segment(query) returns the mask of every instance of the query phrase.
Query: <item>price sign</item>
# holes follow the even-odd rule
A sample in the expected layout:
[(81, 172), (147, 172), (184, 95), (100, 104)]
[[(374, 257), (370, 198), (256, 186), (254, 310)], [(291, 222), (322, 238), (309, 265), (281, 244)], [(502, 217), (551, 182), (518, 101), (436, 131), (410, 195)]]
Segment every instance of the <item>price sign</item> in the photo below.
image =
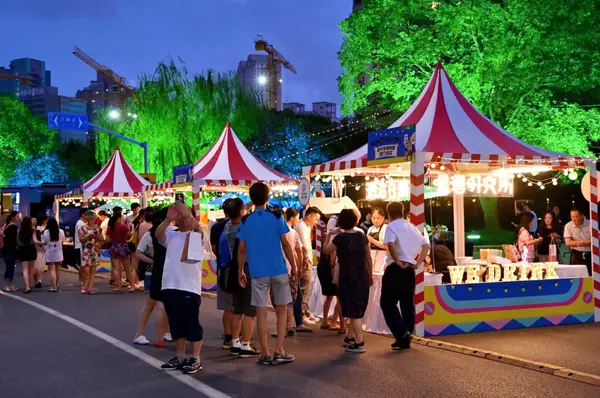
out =
[(310, 181), (306, 178), (302, 178), (298, 186), (298, 199), (302, 206), (306, 206), (309, 202), (310, 198), (311, 186)]

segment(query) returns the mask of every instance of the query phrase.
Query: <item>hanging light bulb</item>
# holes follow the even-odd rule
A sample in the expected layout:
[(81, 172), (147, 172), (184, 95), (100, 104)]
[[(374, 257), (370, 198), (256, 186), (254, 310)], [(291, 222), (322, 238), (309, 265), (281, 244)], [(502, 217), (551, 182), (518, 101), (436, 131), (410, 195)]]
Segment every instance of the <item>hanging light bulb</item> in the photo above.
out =
[(522, 178), (522, 174), (518, 173), (520, 174), (517, 174), (517, 178)]
[(436, 164), (435, 163), (431, 163), (430, 167), (433, 169), (437, 168), (436, 167)]
[(356, 187), (355, 185), (355, 190), (358, 191), (360, 190), (360, 186), (358, 184)]
[(529, 181), (528, 186), (532, 187), (530, 186), (534, 185), (530, 182)]
[(523, 177), (522, 180), (523, 182), (527, 182), (529, 180), (525, 177)]
[(570, 169), (564, 169), (563, 172), (564, 176), (568, 176), (570, 172)]
[(351, 177), (355, 177), (355, 173), (353, 171), (350, 175)]
[(556, 186), (558, 183), (558, 181), (555, 177), (552, 181), (552, 184)]
[(375, 182), (378, 182), (379, 180), (378, 176), (377, 178), (376, 176), (374, 179)]
[(537, 185), (541, 187), (543, 185), (542, 182), (538, 181), (537, 184)]
[(370, 180), (370, 177), (369, 176), (365, 176), (365, 180), (368, 181)]
[(571, 171), (568, 175), (568, 178), (571, 180), (576, 180), (578, 176), (576, 172), (575, 171)]
[(441, 171), (443, 171), (447, 168), (443, 165), (441, 165), (440, 168)]
[(315, 177), (315, 181), (319, 181), (321, 176), (320, 175), (316, 175)]
[(540, 186), (540, 189), (543, 190), (545, 189), (545, 186), (541, 185), (543, 186)]

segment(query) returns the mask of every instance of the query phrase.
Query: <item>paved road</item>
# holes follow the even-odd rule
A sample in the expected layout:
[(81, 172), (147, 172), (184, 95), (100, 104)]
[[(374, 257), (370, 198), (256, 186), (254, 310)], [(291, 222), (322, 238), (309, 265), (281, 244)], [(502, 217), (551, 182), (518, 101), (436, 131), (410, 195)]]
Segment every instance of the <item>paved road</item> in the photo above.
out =
[[(206, 338), (203, 353), (204, 370), (193, 376), (181, 376), (185, 380), (203, 383), (231, 397), (386, 397), (595, 397), (600, 396), (600, 389), (589, 385), (482, 359), (417, 345), (407, 352), (389, 352), (390, 338), (368, 335), (366, 341), (368, 353), (359, 356), (342, 352), (341, 338), (330, 332), (318, 332), (286, 340), (288, 351), (297, 355), (296, 363), (274, 367), (260, 367), (250, 360), (232, 358), (220, 348), (220, 316), (213, 299), (203, 298), (201, 318)], [(142, 398), (176, 396), (182, 397), (203, 396), (198, 391), (124, 351), (79, 328), (28, 304), (0, 295), (0, 335), (3, 341), (0, 359), (0, 398), (28, 398), (42, 394), (45, 398), (80, 397)], [(26, 296), (17, 295), (65, 314), (131, 346), (137, 315), (143, 304), (143, 294), (112, 294), (105, 280), (99, 282), (100, 294), (93, 297), (81, 295), (77, 290), (75, 275), (62, 274), (64, 290), (56, 295), (42, 290)], [(174, 352), (172, 345), (163, 350), (145, 346), (139, 349), (155, 361), (169, 358)], [(154, 336), (150, 326), (146, 336)]]

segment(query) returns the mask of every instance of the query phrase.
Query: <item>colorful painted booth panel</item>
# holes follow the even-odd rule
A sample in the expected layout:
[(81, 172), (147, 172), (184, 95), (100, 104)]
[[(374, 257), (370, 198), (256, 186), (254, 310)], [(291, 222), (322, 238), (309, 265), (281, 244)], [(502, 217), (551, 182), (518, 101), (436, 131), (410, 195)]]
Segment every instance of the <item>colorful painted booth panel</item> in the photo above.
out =
[(425, 336), (431, 336), (500, 330), (594, 322), (593, 281), (591, 277), (582, 278), (484, 283), (451, 285), (425, 286), (424, 292), (425, 298)]

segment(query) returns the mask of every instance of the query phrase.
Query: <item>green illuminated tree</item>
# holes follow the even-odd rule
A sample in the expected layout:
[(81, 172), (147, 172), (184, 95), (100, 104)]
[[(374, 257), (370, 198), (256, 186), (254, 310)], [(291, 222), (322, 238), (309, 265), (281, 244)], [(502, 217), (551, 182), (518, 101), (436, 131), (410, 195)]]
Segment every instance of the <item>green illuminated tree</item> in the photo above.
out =
[[(343, 114), (386, 108), (402, 112), (415, 100), (429, 78), (437, 61), (441, 61), (458, 88), (482, 112), (514, 134), (531, 144), (555, 151), (577, 155), (592, 155), (595, 143), (600, 139), (600, 113), (596, 108), (600, 102), (598, 83), (600, 79), (600, 35), (597, 28), (600, 24), (596, 0), (566, 0), (551, 2), (532, 0), (442, 0), (436, 1), (414, 0), (364, 0), (362, 10), (353, 14), (341, 24), (344, 40), (339, 56), (343, 72), (339, 79), (339, 86), (343, 96)], [(488, 227), (497, 227), (496, 205), (482, 203)]]
[[(135, 114), (137, 118), (128, 118), (123, 115), (118, 122), (108, 117), (108, 110), (100, 115), (98, 124), (141, 142), (148, 141), (150, 171), (157, 174), (157, 180), (161, 182), (172, 177), (172, 167), (197, 161), (210, 147), (222, 132), (227, 121), (231, 122), (235, 132), (243, 141), (256, 132), (267, 116), (268, 111), (262, 107), (253, 94), (243, 90), (236, 75), (232, 73), (221, 74), (210, 71), (200, 74), (190, 75), (185, 67), (172, 63), (159, 65), (155, 74), (142, 77), (138, 95), (131, 103), (127, 113)], [(115, 146), (119, 146), (128, 162), (138, 171), (143, 170), (143, 150), (139, 147), (98, 131), (96, 145), (96, 158), (102, 163), (107, 161)]]
[(13, 175), (18, 166), (34, 155), (42, 154), (56, 147), (58, 141), (56, 132), (48, 129), (44, 120), (38, 117), (34, 117), (26, 106), (12, 96), (0, 96), (0, 186), (5, 185)]

